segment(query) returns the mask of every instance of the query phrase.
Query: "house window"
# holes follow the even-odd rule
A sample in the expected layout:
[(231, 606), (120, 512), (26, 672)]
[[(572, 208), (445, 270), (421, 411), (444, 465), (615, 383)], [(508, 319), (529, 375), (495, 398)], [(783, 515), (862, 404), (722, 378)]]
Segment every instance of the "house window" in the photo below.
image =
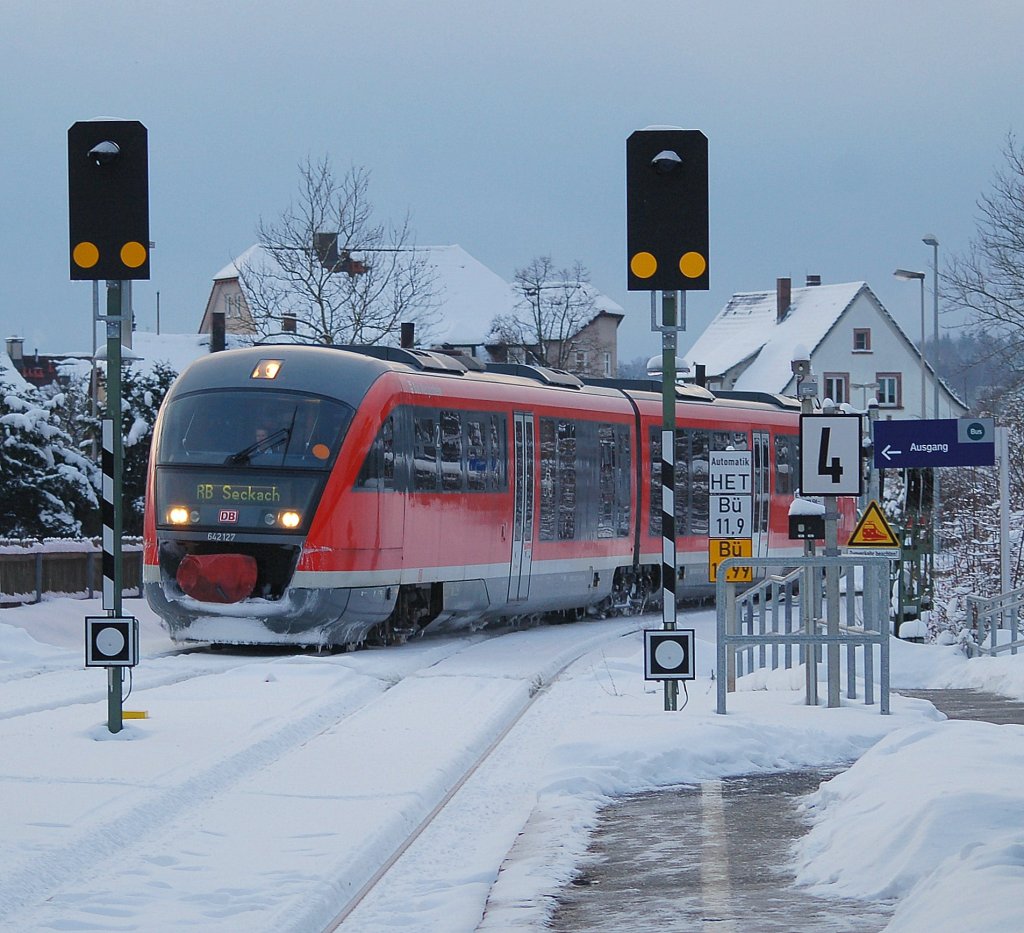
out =
[(582, 374), (588, 373), (588, 352), (578, 350), (575, 355), (576, 359), (576, 372)]
[(612, 376), (612, 354), (606, 350), (603, 355), (603, 367), (604, 375), (607, 379)]
[(855, 328), (853, 331), (853, 352), (871, 352), (871, 333), (870, 328)]
[(877, 373), (876, 380), (878, 385), (877, 398), (880, 407), (895, 408), (902, 408), (902, 377), (900, 373)]
[(826, 372), (823, 377), (824, 383), (824, 396), (831, 399), (837, 405), (850, 402), (849, 389), (849, 373), (828, 373)]

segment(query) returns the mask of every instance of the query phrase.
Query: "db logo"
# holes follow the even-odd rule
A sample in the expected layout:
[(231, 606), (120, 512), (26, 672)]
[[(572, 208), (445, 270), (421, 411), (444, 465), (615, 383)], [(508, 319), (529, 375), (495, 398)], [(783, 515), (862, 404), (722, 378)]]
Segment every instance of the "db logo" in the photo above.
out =
[(237, 510), (231, 509), (222, 509), (219, 513), (219, 523), (238, 523), (239, 514)]

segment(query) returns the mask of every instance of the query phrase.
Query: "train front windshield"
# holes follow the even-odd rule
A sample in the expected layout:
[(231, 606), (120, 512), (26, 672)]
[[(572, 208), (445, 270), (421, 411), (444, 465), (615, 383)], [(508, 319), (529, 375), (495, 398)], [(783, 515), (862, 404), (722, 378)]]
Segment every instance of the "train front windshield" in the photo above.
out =
[(330, 467), (353, 413), (350, 407), (336, 401), (287, 393), (237, 390), (196, 394), (173, 400), (164, 416), (157, 461), (161, 465), (221, 466), (279, 470), (291, 468), (325, 470)]
[(198, 393), (170, 401), (163, 417), (156, 455), (157, 481), (156, 495), (157, 525), (191, 531), (212, 530), (238, 532), (248, 530), (301, 532), (307, 525), (354, 412), (350, 407), (337, 401), (285, 392), (232, 390)]

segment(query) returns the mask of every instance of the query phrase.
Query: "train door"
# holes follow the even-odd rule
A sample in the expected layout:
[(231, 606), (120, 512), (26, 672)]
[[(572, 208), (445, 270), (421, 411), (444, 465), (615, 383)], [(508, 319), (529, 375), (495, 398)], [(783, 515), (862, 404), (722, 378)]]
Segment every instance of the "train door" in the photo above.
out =
[(509, 602), (522, 601), (528, 597), (532, 564), (533, 529), (534, 519), (534, 418), (532, 414), (517, 412), (514, 416), (513, 482), (514, 504), (510, 574), (508, 597)]
[(754, 556), (767, 556), (769, 541), (769, 521), (771, 488), (769, 484), (770, 437), (768, 432), (754, 430), (752, 434), (753, 466), (752, 540), (752, 551)]

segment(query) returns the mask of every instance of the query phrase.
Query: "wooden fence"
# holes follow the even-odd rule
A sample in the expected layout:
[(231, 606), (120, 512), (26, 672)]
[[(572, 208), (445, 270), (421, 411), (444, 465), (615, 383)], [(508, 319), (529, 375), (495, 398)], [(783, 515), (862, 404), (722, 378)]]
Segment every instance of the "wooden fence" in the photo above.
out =
[[(45, 593), (91, 598), (102, 592), (102, 550), (99, 541), (75, 541), (20, 542), (0, 542), (0, 607), (39, 602)], [(127, 597), (142, 597), (142, 548), (139, 540), (126, 539), (123, 545), (123, 595)]]

